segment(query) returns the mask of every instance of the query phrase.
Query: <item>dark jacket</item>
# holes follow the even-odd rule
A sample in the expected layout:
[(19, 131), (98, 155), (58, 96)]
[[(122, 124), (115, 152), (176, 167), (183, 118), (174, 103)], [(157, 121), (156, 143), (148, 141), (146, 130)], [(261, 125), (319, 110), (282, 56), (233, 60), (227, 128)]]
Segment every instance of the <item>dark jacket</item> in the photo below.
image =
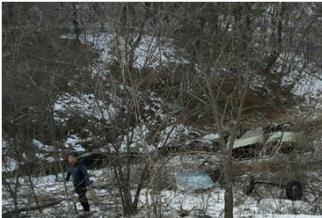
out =
[(84, 187), (89, 185), (89, 175), (86, 168), (82, 163), (76, 162), (75, 165), (68, 169), (66, 177), (66, 183), (69, 179), (71, 175), (72, 177), (73, 184), (75, 188)]

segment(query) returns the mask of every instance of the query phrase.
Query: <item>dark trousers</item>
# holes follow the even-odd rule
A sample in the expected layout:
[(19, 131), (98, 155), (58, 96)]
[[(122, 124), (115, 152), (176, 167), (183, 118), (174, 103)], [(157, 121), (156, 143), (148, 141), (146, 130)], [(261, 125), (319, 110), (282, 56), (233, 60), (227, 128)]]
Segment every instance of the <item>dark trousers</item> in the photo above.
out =
[(90, 211), (90, 208), (87, 197), (86, 196), (86, 186), (80, 186), (82, 187), (77, 187), (76, 190), (77, 195), (78, 193), (79, 199), (79, 200), (85, 212), (86, 211)]

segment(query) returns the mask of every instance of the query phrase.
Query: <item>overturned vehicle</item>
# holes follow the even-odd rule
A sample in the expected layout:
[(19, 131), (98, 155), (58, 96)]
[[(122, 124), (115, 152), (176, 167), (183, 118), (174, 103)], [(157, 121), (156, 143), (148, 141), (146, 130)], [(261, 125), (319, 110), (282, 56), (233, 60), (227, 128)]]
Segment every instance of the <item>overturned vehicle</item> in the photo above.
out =
[(266, 131), (260, 127), (261, 128), (252, 129), (246, 132), (239, 138), (234, 141), (233, 148), (233, 157), (238, 159), (247, 158), (261, 157), (266, 156), (271, 156), (278, 153), (287, 153), (285, 154), (294, 153), (302, 153), (310, 150), (310, 148), (305, 145), (307, 140), (302, 132), (289, 131), (289, 130)]
[(305, 181), (302, 180), (301, 169), (308, 164), (311, 165), (312, 160), (310, 159), (313, 149), (309, 144), (307, 139), (304, 133), (288, 126), (277, 125), (273, 127), (259, 128), (252, 129), (247, 131), (234, 141), (232, 154), (235, 160), (236, 171), (239, 171), (240, 174), (247, 174), (249, 177), (245, 191), (247, 195), (259, 195), (258, 189), (262, 189), (264, 185), (270, 190), (272, 186), (282, 191), (283, 195), (288, 199), (295, 200), (300, 200), (302, 197)]

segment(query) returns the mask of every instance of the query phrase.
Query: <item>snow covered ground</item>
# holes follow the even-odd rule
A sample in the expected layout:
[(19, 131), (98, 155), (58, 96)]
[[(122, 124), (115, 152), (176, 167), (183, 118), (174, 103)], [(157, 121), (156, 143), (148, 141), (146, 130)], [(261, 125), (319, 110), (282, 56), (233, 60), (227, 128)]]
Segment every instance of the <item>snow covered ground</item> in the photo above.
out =
[(304, 116), (308, 117), (311, 120), (316, 118), (322, 115), (322, 73), (320, 69), (312, 65), (306, 66), (304, 61), (303, 57), (298, 57), (293, 60), (296, 62), (285, 62), (284, 65), (282, 59), (285, 54), (280, 57), (278, 61), (280, 63), (280, 67), (287, 66), (291, 68), (291, 73), (286, 76), (282, 77), (282, 86), (286, 86), (293, 85), (291, 91), (295, 96), (301, 97), (304, 101), (297, 105), (295, 110), (303, 117)]
[[(234, 210), (235, 217), (240, 218), (313, 218), (322, 217), (321, 196), (314, 198), (310, 197), (307, 193), (302, 200), (296, 201), (287, 200), (282, 195), (281, 198), (274, 198), (267, 196), (260, 199), (256, 196), (248, 196), (243, 192), (245, 184), (240, 182), (234, 184), (235, 205)], [(186, 217), (198, 217), (197, 215), (205, 215), (216, 218), (223, 217), (224, 203), (224, 190), (215, 180), (215, 186), (210, 189), (202, 191), (187, 191), (180, 189), (165, 189), (161, 191), (159, 196), (160, 201), (158, 202), (161, 206), (161, 211), (165, 217), (179, 217), (186, 213)], [(55, 199), (61, 199), (60, 203), (42, 210), (42, 213), (36, 210), (31, 212), (21, 212), (26, 217), (43, 217), (43, 213), (47, 217), (68, 217), (75, 216), (75, 202), (78, 211), (83, 211), (77, 199), (77, 195), (72, 193), (73, 188), (71, 182), (67, 183), (67, 196), (66, 194), (63, 181), (63, 174), (60, 174), (58, 178), (54, 176), (33, 177), (32, 182), (35, 187), (35, 192), (40, 203), (49, 202)], [(90, 171), (94, 185), (88, 188), (88, 196), (91, 206), (92, 211), (97, 211), (90, 217), (115, 217), (119, 214), (122, 218), (122, 212), (121, 201), (118, 195), (117, 188), (114, 183), (112, 169), (108, 168)], [(19, 189), (19, 207), (35, 205), (33, 196), (31, 194), (28, 178), (23, 177), (20, 181), (22, 185)], [(146, 217), (148, 211), (150, 211), (153, 203), (150, 191), (145, 187), (141, 192), (139, 204), (139, 212), (135, 218)], [(7, 191), (3, 189), (3, 212), (13, 208), (12, 201)], [(319, 188), (319, 179), (315, 185)]]
[[(134, 67), (141, 69), (148, 67), (156, 67), (166, 62), (170, 62), (185, 63), (185, 60), (179, 60), (173, 57), (175, 52), (170, 46), (165, 45), (161, 38), (157, 38), (152, 36), (143, 35), (138, 45), (135, 49), (134, 54)], [(92, 46), (99, 51), (100, 55), (100, 62), (107, 64), (114, 60), (111, 49), (113, 46), (118, 45), (121, 54), (120, 55), (121, 59), (126, 59), (125, 54), (130, 52), (131, 48), (130, 45), (125, 45), (125, 40), (121, 37), (119, 37), (115, 34), (107, 32), (93, 33), (88, 32), (81, 35), (81, 39), (82, 43)], [(74, 39), (74, 35), (70, 34), (65, 34), (59, 38), (66, 39)], [(128, 50), (126, 53), (124, 50)]]
[(103, 101), (99, 100), (92, 94), (77, 96), (71, 96), (71, 95), (66, 93), (66, 94), (61, 96), (55, 103), (55, 112), (66, 112), (77, 113), (84, 116), (92, 117), (92, 116), (98, 119), (110, 120), (114, 117), (116, 112), (115, 109), (112, 104), (106, 105)]

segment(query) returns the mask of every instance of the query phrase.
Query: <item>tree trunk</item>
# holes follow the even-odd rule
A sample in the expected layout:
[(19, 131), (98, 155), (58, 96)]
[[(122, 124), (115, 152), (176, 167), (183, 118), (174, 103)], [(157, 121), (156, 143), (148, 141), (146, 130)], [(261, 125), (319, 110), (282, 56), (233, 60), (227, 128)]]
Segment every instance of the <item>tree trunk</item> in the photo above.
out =
[(129, 179), (125, 178), (124, 173), (122, 167), (122, 165), (119, 160), (118, 162), (115, 166), (114, 164), (114, 170), (115, 178), (117, 182), (117, 184), (122, 202), (123, 212), (125, 216), (135, 215), (137, 212), (137, 205), (134, 200), (134, 202), (132, 202), (132, 197), (131, 192)]
[[(34, 189), (34, 185), (32, 181), (31, 175), (28, 175), (28, 179), (30, 184), (30, 186), (32, 193), (34, 199), (36, 203), (36, 205), (38, 208), (40, 204), (39, 203), (38, 198), (36, 194)], [(39, 209), (39, 213), (42, 213), (41, 209)]]
[(14, 217), (18, 218), (19, 217), (18, 204), (17, 197), (16, 195), (13, 199), (14, 203), (14, 212), (11, 214), (14, 214)]
[(225, 158), (224, 168), (224, 172), (225, 176), (224, 175), (225, 185), (225, 193), (224, 200), (225, 198), (224, 217), (227, 218), (233, 218), (233, 209), (234, 205), (233, 198), (232, 176), (232, 166), (231, 151), (228, 147), (228, 153)]
[(80, 30), (78, 18), (78, 7), (77, 3), (73, 3), (73, 17), (72, 21), (73, 25), (73, 30), (75, 34), (75, 41), (76, 43), (80, 43)]

